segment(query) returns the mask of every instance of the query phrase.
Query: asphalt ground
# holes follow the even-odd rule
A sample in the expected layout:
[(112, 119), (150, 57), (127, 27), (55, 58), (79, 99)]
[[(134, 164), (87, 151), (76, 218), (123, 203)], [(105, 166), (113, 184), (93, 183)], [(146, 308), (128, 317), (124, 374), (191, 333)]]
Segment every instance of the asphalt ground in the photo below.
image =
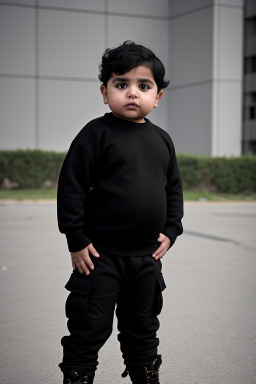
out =
[[(256, 203), (185, 203), (184, 233), (163, 259), (163, 272), (168, 287), (164, 292), (164, 308), (160, 316), (161, 327), (158, 335), (161, 341), (159, 351), (163, 357), (163, 363), (161, 367), (161, 384), (256, 384)], [(47, 383), (54, 384), (62, 383), (62, 376), (57, 365), (61, 361), (62, 353), (60, 342), (61, 337), (67, 333), (64, 311), (65, 300), (68, 292), (63, 288), (71, 272), (70, 258), (64, 236), (59, 234), (56, 222), (56, 207), (54, 202), (31, 202), (15, 203), (1, 201), (0, 206), (0, 311), (1, 315), (0, 328), (0, 353), (1, 363), (0, 383), (39, 384)], [(100, 352), (100, 362), (94, 384), (129, 384), (129, 379), (120, 376), (124, 368), (119, 348), (115, 321), (113, 333)]]

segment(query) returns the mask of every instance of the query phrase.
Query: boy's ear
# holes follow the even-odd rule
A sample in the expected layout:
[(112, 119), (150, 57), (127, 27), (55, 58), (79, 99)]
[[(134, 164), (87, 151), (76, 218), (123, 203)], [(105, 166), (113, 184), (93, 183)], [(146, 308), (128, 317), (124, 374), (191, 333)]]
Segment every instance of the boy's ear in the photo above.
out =
[(107, 94), (107, 90), (104, 84), (101, 84), (100, 88), (101, 94), (102, 92), (103, 100), (104, 104), (108, 104)]
[(163, 90), (160, 90), (156, 97), (155, 104), (154, 103), (154, 108), (157, 108), (160, 100), (161, 100), (161, 99), (163, 95)]

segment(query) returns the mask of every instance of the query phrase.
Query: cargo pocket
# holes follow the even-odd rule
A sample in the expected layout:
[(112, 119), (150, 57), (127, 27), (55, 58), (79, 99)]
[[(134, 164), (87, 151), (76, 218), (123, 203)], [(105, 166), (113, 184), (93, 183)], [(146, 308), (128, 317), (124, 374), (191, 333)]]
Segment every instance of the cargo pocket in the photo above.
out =
[(158, 316), (161, 312), (163, 305), (163, 297), (162, 293), (163, 291), (166, 287), (166, 285), (162, 273), (160, 277), (156, 279), (156, 292), (154, 306), (153, 314), (154, 316)]
[(65, 287), (70, 293), (67, 299), (66, 304), (66, 317), (71, 320), (84, 322), (87, 318), (87, 312), (88, 296), (92, 286), (93, 280), (84, 275), (84, 274), (80, 277), (76, 276), (76, 272), (78, 273), (80, 272), (74, 271), (71, 276)]

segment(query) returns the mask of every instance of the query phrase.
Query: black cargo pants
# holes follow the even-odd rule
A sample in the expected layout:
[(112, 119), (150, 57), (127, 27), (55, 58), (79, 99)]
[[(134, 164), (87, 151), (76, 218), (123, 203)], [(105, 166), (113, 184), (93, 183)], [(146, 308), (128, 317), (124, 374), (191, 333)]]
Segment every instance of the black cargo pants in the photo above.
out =
[(78, 270), (74, 270), (65, 288), (70, 291), (66, 304), (66, 313), (70, 335), (62, 337), (63, 355), (63, 362), (59, 365), (63, 368), (75, 369), (80, 372), (96, 370), (98, 356), (98, 352), (111, 334), (115, 305), (119, 332), (118, 338), (125, 364), (141, 364), (152, 361), (156, 358), (159, 341), (156, 335), (159, 325), (157, 317), (162, 308), (162, 292), (165, 287), (164, 280), (161, 271), (161, 261), (154, 259), (151, 255), (126, 257), (122, 256), (109, 255), (101, 253), (100, 258), (92, 258), (95, 268), (88, 276), (80, 274)]

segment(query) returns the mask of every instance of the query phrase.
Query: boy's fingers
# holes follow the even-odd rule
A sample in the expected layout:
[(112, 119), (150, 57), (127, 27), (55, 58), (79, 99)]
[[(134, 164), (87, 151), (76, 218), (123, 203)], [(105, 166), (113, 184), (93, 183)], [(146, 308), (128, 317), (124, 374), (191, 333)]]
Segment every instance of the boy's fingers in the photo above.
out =
[(91, 269), (93, 269), (93, 264), (92, 263), (89, 256), (88, 257), (88, 252), (83, 252), (83, 253), (76, 254), (78, 253), (72, 253), (72, 265), (73, 269), (77, 269), (80, 273), (83, 273), (84, 272), (87, 276), (90, 272), (88, 267), (92, 267)]
[(166, 237), (165, 239), (160, 246), (153, 254), (152, 256), (157, 260), (161, 258), (165, 255), (169, 248), (171, 244), (170, 240)]
[(162, 244), (153, 254), (152, 256), (157, 260), (158, 260), (158, 259), (163, 257), (167, 251), (168, 247), (166, 247), (166, 246)]
[(164, 234), (160, 233), (158, 238), (157, 241), (159, 242), (163, 242), (165, 240), (166, 236)]
[(156, 256), (165, 248), (163, 244), (161, 244), (161, 246), (153, 253), (153, 257)]
[(99, 254), (92, 244), (93, 243), (89, 244), (88, 249), (93, 256), (97, 257), (101, 256)]
[(72, 265), (73, 269), (78, 269), (79, 272), (88, 275), (90, 274), (90, 270), (94, 270), (94, 265), (89, 255), (89, 253), (95, 257), (99, 257), (98, 253), (91, 243), (89, 246), (78, 252), (71, 252), (72, 261)]
[(87, 275), (91, 274), (90, 273), (89, 269), (88, 268), (88, 267), (83, 259), (79, 260), (81, 261), (78, 261), (75, 263), (76, 267), (81, 274), (84, 273)]
[(92, 262), (90, 257), (88, 256), (90, 255), (85, 255), (87, 256), (84, 256), (83, 260), (87, 267), (91, 269), (95, 269), (94, 268), (93, 262)]
[(166, 252), (164, 251), (162, 252), (155, 257), (155, 260), (157, 260), (161, 258), (165, 255)]
[(157, 260), (163, 257), (166, 253), (167, 249), (165, 248), (162, 249), (158, 251), (160, 252), (155, 253), (155, 260)]
[(85, 260), (81, 261), (80, 267), (85, 274), (88, 275), (90, 274), (90, 272), (87, 265), (85, 261), (83, 261)]

